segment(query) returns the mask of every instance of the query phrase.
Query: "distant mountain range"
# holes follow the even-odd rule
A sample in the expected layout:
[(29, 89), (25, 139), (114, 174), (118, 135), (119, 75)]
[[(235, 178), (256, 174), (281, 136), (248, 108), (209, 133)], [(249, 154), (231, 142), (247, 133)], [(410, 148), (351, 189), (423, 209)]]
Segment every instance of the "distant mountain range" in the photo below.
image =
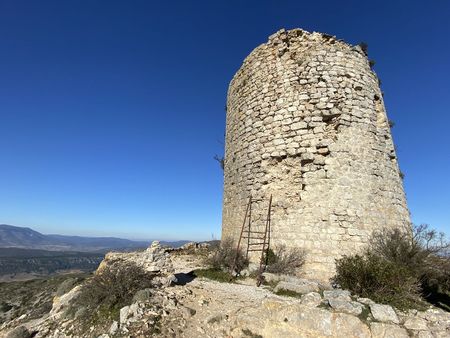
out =
[[(76, 236), (52, 235), (46, 235), (26, 227), (22, 227), (0, 224), (0, 248), (17, 248), (34, 249), (58, 251), (100, 252), (105, 252), (109, 250), (122, 250), (142, 248), (147, 248), (151, 241), (135, 241), (112, 237), (86, 237)], [(167, 242), (161, 241), (162, 244), (177, 247), (189, 242), (183, 241)]]

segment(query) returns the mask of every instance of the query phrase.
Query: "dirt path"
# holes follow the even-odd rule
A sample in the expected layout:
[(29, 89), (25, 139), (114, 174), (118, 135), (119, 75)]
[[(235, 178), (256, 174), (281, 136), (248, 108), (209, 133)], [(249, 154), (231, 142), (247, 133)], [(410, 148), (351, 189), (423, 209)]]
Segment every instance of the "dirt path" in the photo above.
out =
[[(240, 336), (240, 329), (236, 329), (235, 319), (243, 309), (250, 308), (260, 308), (263, 301), (268, 298), (279, 299), (290, 301), (291, 299), (275, 295), (270, 291), (262, 287), (255, 287), (255, 280), (244, 280), (241, 284), (227, 283), (221, 283), (202, 278), (196, 278), (187, 282), (186, 285), (173, 286), (172, 291), (176, 294), (179, 301), (184, 307), (195, 310), (195, 314), (186, 322), (186, 326), (182, 333), (182, 337), (194, 337), (198, 336), (207, 337), (230, 337), (231, 332), (233, 337)], [(202, 266), (199, 261), (187, 256), (185, 257), (172, 257), (172, 259), (176, 273), (179, 277), (187, 274), (193, 270)]]

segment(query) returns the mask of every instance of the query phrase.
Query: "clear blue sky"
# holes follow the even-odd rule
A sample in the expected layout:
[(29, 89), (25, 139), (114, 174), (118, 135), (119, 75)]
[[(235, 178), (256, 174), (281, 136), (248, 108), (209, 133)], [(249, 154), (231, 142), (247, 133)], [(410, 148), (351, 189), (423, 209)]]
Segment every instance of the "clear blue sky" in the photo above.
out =
[(376, 61), (375, 69), (381, 79), (389, 116), (396, 124), (393, 130), (410, 208), (415, 223), (426, 222), (450, 234), (450, 134), (448, 125), (450, 88), (450, 2), (445, 0), (421, 1), (164, 1), (45, 1), (0, 0), (0, 223), (28, 226), (45, 233), (122, 236), (130, 238), (207, 239), (220, 236), (222, 185), (222, 172), (212, 156), (223, 153), (226, 91), (229, 81), (251, 50), (280, 28), (297, 28), (330, 33), (351, 43), (368, 42), (370, 57)]

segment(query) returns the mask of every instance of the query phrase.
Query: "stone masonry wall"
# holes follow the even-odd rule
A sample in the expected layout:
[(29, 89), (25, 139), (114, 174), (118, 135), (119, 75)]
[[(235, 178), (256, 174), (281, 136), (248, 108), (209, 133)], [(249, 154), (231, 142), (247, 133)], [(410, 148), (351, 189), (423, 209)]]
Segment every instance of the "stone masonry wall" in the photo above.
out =
[(374, 230), (389, 227), (409, 228), (410, 220), (394, 147), (377, 76), (370, 68), (367, 57), (360, 47), (354, 47), (331, 36), (319, 33), (309, 33), (300, 29), (287, 31), (282, 30), (269, 37), (269, 41), (252, 51), (230, 83), (227, 101), (227, 115), (222, 238), (231, 237), (238, 239), (250, 193), (256, 201), (252, 205), (252, 228), (262, 230), (265, 223), (269, 196), (273, 195), (271, 247), (281, 244), (291, 247), (301, 247), (307, 251), (306, 275), (313, 278), (326, 279), (333, 275), (335, 258), (362, 250)]

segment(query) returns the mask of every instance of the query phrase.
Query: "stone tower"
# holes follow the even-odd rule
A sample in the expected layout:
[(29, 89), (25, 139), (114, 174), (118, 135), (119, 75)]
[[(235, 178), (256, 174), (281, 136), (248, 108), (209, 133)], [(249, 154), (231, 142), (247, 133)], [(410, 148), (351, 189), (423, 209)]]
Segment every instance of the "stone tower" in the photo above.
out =
[(282, 30), (269, 37), (268, 41), (251, 52), (230, 83), (227, 100), (226, 138), (222, 237), (238, 239), (249, 195), (256, 201), (252, 204), (252, 228), (263, 229), (269, 196), (273, 195), (271, 247), (281, 244), (291, 247), (305, 248), (307, 260), (304, 270), (307, 276), (322, 279), (332, 277), (335, 267), (335, 259), (347, 254), (355, 253), (364, 248), (372, 231), (387, 227), (408, 228), (410, 220), (396, 155), (378, 79), (372, 70), (364, 51), (326, 34), (305, 32), (300, 29)]

